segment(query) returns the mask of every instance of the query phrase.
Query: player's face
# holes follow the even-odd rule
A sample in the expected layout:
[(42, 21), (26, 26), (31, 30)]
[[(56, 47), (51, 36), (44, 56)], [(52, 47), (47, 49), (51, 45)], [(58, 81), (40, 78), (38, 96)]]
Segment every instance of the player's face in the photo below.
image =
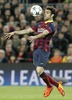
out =
[(51, 17), (51, 11), (46, 9), (44, 13), (44, 20), (49, 20)]

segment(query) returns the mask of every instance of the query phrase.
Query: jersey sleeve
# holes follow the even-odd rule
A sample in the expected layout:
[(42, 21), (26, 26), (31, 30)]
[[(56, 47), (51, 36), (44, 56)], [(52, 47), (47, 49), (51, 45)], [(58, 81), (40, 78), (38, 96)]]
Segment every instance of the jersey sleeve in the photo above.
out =
[(56, 28), (54, 23), (49, 23), (46, 28), (46, 31), (47, 29), (49, 33), (51, 33), (55, 32)]
[(31, 28), (36, 32), (37, 32), (38, 26), (38, 22), (36, 25)]

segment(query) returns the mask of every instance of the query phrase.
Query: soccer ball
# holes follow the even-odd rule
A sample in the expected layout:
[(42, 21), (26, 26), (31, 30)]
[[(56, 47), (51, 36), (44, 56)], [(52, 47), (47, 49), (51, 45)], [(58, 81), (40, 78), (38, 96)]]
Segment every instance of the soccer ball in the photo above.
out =
[(31, 12), (30, 10), (31, 15), (35, 17), (36, 16), (37, 16), (41, 15), (43, 11), (41, 7), (39, 5), (35, 5), (31, 7)]

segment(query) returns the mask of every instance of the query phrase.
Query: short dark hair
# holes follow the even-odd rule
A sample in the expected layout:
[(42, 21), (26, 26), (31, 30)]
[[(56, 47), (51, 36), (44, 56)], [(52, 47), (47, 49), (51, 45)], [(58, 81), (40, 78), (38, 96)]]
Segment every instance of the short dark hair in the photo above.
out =
[(51, 14), (54, 14), (55, 17), (56, 12), (55, 8), (52, 6), (48, 6), (45, 8), (51, 11)]

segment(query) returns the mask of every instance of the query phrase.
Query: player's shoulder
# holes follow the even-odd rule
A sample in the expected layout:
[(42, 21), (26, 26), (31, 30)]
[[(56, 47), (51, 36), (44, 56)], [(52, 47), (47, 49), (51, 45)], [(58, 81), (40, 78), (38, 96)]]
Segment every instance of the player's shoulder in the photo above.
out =
[(40, 20), (42, 21), (38, 21), (37, 24), (39, 25), (40, 24), (44, 24), (44, 21)]
[(57, 29), (56, 28), (55, 24), (56, 23), (52, 22), (51, 23), (50, 22), (48, 26), (53, 30)]
[(50, 22), (49, 25), (51, 27), (56, 27), (54, 22)]
[(39, 25), (43, 25), (44, 23), (44, 21), (38, 21), (36, 24), (37, 28)]

